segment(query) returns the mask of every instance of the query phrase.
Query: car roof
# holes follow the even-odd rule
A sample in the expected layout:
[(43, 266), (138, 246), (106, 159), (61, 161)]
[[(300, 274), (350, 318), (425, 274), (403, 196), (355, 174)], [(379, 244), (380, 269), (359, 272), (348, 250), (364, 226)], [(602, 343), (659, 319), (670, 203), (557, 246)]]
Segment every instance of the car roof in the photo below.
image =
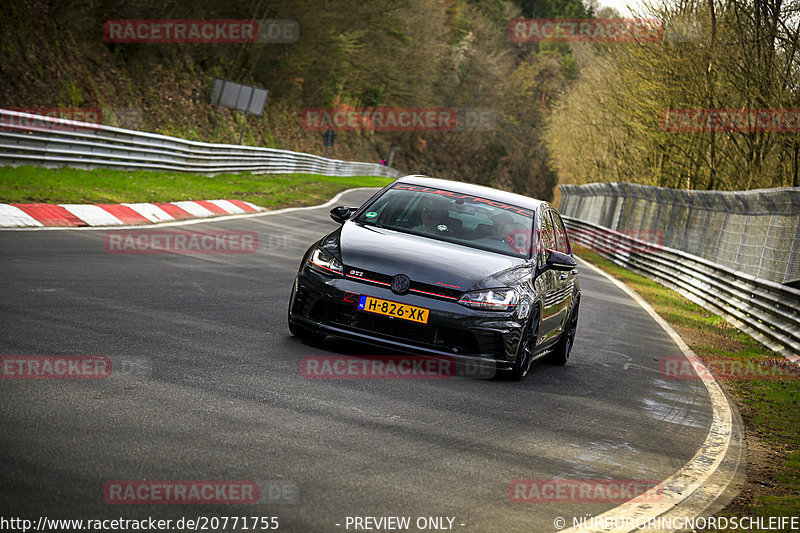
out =
[(520, 207), (536, 210), (543, 206), (549, 205), (547, 202), (531, 198), (518, 194), (479, 185), (449, 180), (428, 177), (421, 175), (407, 175), (398, 179), (395, 183), (405, 183), (427, 187), (444, 189), (453, 192), (472, 195), (491, 200), (502, 202)]

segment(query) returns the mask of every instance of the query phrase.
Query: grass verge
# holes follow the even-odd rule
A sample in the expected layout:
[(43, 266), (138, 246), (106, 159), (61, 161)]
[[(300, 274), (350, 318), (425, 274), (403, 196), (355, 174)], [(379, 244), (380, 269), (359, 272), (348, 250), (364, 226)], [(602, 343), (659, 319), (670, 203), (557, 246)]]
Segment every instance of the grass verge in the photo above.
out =
[[(798, 516), (800, 509), (800, 382), (797, 376), (797, 366), (791, 366), (769, 379), (744, 372), (735, 374), (731, 370), (717, 380), (736, 404), (744, 422), (747, 441), (747, 482), (739, 496), (717, 515), (729, 517), (763, 517)], [(757, 365), (782, 356), (765, 348), (751, 337), (735, 328), (722, 318), (693, 303), (677, 293), (649, 279), (624, 269), (586, 248), (575, 246), (576, 255), (605, 271), (626, 284), (639, 294), (666, 320), (670, 323), (697, 355), (713, 369), (719, 369), (719, 360), (740, 362), (745, 369), (748, 364)]]
[(276, 208), (324, 203), (340, 191), (355, 187), (382, 187), (390, 183), (392, 179), (372, 176), (338, 177), (309, 174), (261, 174), (241, 173), (210, 176), (189, 173), (149, 171), (131, 171), (108, 169), (84, 170), (64, 167), (52, 169), (31, 166), (11, 167), (0, 167), (0, 203), (79, 203), (165, 202), (188, 200), (232, 199), (244, 200), (266, 208)]

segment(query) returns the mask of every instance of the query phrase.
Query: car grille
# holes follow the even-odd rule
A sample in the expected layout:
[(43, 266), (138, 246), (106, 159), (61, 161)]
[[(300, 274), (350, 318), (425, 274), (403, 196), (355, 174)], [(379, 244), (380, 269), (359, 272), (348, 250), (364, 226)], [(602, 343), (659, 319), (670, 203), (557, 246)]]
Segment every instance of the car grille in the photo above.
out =
[[(463, 291), (438, 285), (411, 280), (410, 292), (416, 293), (426, 297), (430, 297), (450, 301), (458, 300), (463, 293)], [(370, 284), (390, 287), (392, 282), (393, 276), (375, 272), (363, 270), (347, 266), (344, 271), (347, 278)], [(358, 272), (362, 275), (354, 275), (349, 273)]]
[(475, 354), (480, 352), (481, 348), (472, 334), (462, 330), (428, 324), (422, 325), (400, 319), (385, 317), (369, 313), (357, 312), (354, 308), (336, 304), (326, 303), (328, 321), (333, 325), (345, 326), (346, 328), (413, 345), (466, 354)]

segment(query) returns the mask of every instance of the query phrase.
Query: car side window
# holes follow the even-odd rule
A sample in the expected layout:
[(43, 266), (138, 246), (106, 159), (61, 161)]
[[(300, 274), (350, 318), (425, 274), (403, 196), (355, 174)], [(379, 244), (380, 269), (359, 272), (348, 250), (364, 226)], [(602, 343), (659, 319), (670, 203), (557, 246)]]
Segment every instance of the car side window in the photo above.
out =
[(548, 211), (543, 211), (541, 219), (541, 232), (538, 249), (539, 253), (539, 265), (545, 265), (547, 254), (547, 250), (554, 250), (556, 247), (553, 225), (551, 217)]
[(570, 254), (571, 253), (571, 249), (565, 228), (564, 227), (563, 222), (559, 214), (554, 211), (549, 211), (552, 216), (555, 233), (556, 247), (559, 252)]

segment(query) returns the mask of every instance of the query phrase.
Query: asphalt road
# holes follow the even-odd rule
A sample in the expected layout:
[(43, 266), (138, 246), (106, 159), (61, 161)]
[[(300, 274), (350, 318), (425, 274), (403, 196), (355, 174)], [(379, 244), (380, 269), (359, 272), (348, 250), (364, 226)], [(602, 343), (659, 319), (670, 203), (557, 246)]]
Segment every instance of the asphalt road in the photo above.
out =
[[(554, 518), (597, 514), (618, 505), (610, 501), (513, 503), (508, 495), (511, 480), (663, 480), (685, 464), (704, 440), (712, 416), (703, 382), (665, 380), (658, 371), (661, 358), (682, 356), (667, 335), (626, 294), (587, 268), (580, 269), (584, 294), (574, 353), (565, 368), (538, 364), (523, 384), (499, 380), (307, 379), (300, 374), (300, 360), (308, 355), (382, 353), (376, 349), (330, 338), (321, 345), (309, 345), (290, 336), (286, 324), (287, 301), (300, 258), (308, 245), (336, 225), (322, 208), (185, 226), (184, 231), (256, 231), (260, 244), (257, 253), (232, 255), (110, 254), (104, 248), (104, 231), (0, 232), (0, 355), (105, 355), (118, 367), (139, 369), (98, 380), (3, 380), (0, 384), (0, 513), (3, 517), (94, 518), (129, 517), (278, 516), (281, 531), (346, 531), (347, 516), (405, 516), (451, 517), (457, 531), (554, 531)], [(104, 501), (103, 486), (112, 480), (235, 480), (282, 481), (297, 490), (293, 503), (270, 502), (245, 505), (113, 505)], [(339, 203), (357, 206), (370, 195), (368, 191), (352, 191)]]

